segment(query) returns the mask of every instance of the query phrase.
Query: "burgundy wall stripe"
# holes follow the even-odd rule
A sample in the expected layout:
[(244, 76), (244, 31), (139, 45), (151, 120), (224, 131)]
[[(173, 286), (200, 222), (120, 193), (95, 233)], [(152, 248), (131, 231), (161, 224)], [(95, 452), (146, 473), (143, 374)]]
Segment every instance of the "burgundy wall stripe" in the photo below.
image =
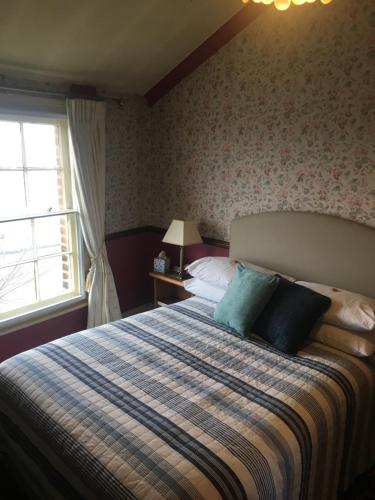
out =
[[(167, 229), (156, 226), (141, 226), (117, 232), (108, 234), (105, 237), (106, 242), (137, 234), (144, 234), (148, 233), (164, 235)], [(228, 241), (211, 238), (203, 236), (202, 237), (204, 244), (214, 246), (225, 248), (229, 248), (229, 243)]]

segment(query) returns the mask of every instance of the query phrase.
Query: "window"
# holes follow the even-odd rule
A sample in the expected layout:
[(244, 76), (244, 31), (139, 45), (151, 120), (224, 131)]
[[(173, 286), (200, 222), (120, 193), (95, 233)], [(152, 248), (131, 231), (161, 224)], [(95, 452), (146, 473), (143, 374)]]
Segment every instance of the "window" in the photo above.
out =
[(78, 213), (74, 208), (72, 194), (72, 186), (70, 170), (66, 120), (19, 119), (0, 117), (0, 326), (15, 318), (43, 308), (79, 298), (83, 296), (81, 254), (81, 238)]

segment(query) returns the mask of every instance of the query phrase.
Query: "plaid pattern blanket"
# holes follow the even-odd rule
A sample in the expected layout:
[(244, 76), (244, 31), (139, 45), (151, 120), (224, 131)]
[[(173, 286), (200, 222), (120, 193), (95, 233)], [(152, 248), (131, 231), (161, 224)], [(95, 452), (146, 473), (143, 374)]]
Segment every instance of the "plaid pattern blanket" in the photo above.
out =
[(0, 416), (2, 445), (26, 467), (34, 483), (51, 498), (134, 499), (331, 499), (357, 475), (375, 463), (374, 431), (375, 403), (375, 371), (368, 361), (349, 356), (317, 343), (310, 344), (294, 358), (281, 354), (258, 339), (242, 340), (231, 330), (217, 324), (212, 318), (213, 304), (203, 299), (193, 298), (186, 301), (68, 336), (9, 359), (0, 365)]

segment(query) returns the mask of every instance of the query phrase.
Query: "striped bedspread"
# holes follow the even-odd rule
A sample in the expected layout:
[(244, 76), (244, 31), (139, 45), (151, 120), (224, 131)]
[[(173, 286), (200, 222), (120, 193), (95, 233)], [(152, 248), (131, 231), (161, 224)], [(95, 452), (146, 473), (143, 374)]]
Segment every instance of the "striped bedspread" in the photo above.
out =
[(374, 429), (375, 405), (375, 371), (368, 362), (350, 356), (313, 342), (295, 358), (280, 354), (257, 339), (242, 340), (229, 329), (220, 327), (212, 318), (213, 304), (202, 299), (193, 298), (186, 301), (93, 329), (74, 334), (11, 358), (0, 365), (0, 403), (1, 445), (26, 472), (41, 493), (39, 498), (142, 499), (332, 499), (357, 475), (375, 463)]

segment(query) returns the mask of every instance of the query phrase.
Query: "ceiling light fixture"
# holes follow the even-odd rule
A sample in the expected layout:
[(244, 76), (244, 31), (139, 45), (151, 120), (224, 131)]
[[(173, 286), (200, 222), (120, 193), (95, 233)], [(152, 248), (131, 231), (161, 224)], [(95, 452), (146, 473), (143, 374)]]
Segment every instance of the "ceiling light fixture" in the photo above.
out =
[[(266, 5), (269, 5), (273, 3), (276, 8), (277, 9), (281, 11), (286, 10), (291, 6), (291, 4), (298, 6), (302, 5), (306, 3), (313, 3), (317, 0), (253, 0), (254, 3), (262, 3)], [(321, 3), (326, 5), (332, 2), (332, 0), (320, 0)], [(242, 3), (247, 4), (251, 0), (242, 0)]]

